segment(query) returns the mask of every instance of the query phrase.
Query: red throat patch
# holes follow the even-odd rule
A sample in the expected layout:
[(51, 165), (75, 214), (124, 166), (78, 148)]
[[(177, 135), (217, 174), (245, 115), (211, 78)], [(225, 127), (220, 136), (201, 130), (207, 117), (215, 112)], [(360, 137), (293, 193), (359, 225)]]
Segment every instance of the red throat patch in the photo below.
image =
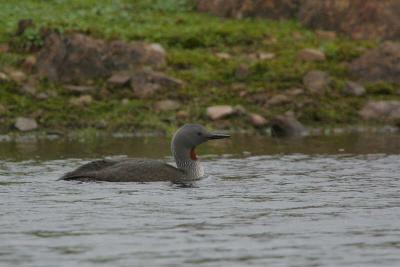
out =
[(195, 150), (193, 147), (190, 152), (190, 158), (193, 160), (197, 160), (197, 156), (195, 152)]

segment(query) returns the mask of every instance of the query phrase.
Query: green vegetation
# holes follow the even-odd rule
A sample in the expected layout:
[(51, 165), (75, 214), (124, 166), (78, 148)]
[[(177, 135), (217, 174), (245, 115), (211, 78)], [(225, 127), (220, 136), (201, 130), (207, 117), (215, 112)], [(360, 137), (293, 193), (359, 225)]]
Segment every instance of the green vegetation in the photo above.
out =
[[(7, 0), (0, 3), (0, 43), (10, 43), (11, 51), (0, 54), (0, 69), (11, 67), (18, 69), (28, 50), (42, 46), (38, 28), (45, 27), (56, 28), (62, 32), (80, 31), (96, 37), (108, 39), (139, 40), (159, 43), (164, 46), (168, 54), (168, 61), (165, 72), (186, 82), (187, 86), (176, 91), (168, 91), (150, 100), (131, 99), (129, 89), (108, 89), (103, 81), (98, 81), (99, 90), (92, 94), (94, 101), (86, 107), (72, 107), (69, 100), (73, 95), (63, 90), (61, 86), (42, 81), (39, 90), (57, 92), (56, 96), (40, 101), (30, 95), (19, 92), (18, 85), (12, 82), (0, 83), (0, 102), (6, 109), (0, 116), (0, 131), (10, 131), (17, 116), (36, 116), (41, 128), (62, 129), (93, 127), (114, 130), (147, 129), (167, 129), (184, 121), (175, 117), (175, 112), (155, 113), (152, 107), (155, 101), (167, 98), (178, 99), (183, 105), (182, 110), (189, 112), (189, 120), (209, 123), (204, 114), (207, 106), (219, 104), (241, 105), (249, 111), (261, 114), (268, 118), (291, 109), (299, 114), (299, 119), (309, 125), (345, 125), (359, 122), (357, 111), (368, 98), (385, 96), (395, 93), (391, 84), (372, 85), (367, 87), (367, 97), (343, 97), (341, 90), (349, 76), (342, 63), (358, 56), (366, 49), (375, 46), (376, 42), (354, 41), (343, 38), (332, 40), (318, 39), (314, 33), (293, 21), (274, 21), (262, 19), (224, 19), (194, 12), (194, 1), (176, 0), (46, 0)], [(332, 76), (330, 92), (319, 97), (299, 96), (291, 103), (265, 108), (251, 100), (252, 95), (264, 93), (272, 96), (288, 89), (302, 87), (302, 77), (311, 69), (325, 70)], [(327, 61), (307, 63), (296, 60), (296, 53), (303, 48), (318, 48), (326, 53)], [(19, 19), (32, 19), (36, 26), (19, 37), (13, 36)], [(237, 128), (251, 127), (244, 116), (232, 120), (228, 127)], [(266, 60), (250, 60), (255, 53), (274, 53), (276, 58)], [(250, 74), (245, 77), (235, 76), (235, 70), (242, 64), (249, 66)], [(216, 55), (223, 52), (232, 56), (228, 59), (222, 59)], [(121, 104), (123, 98), (130, 99)], [(106, 97), (103, 88), (108, 90)], [(303, 107), (298, 105), (304, 102)]]

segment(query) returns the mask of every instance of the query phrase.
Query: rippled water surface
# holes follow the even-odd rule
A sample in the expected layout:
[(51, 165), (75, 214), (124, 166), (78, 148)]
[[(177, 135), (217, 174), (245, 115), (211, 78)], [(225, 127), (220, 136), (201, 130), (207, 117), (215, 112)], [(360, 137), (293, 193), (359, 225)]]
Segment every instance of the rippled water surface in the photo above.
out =
[(56, 181), (63, 173), (93, 159), (106, 156), (122, 156), (162, 158), (170, 162), (168, 141), (163, 138), (100, 138), (94, 141), (40, 140), (23, 139), (15, 142), (0, 142), (0, 266), (271, 266), (400, 266), (400, 135), (365, 136), (349, 135), (334, 137), (310, 137), (303, 139), (281, 140), (264, 137), (237, 136), (228, 141), (210, 143), (199, 149), (208, 177), (198, 182), (192, 187), (181, 187), (168, 183), (87, 183)]

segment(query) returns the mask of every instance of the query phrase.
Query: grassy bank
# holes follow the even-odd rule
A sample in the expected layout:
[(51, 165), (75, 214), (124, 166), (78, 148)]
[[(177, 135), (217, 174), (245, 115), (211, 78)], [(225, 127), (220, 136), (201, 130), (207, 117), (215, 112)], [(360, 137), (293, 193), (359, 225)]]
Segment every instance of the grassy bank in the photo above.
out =
[[(13, 82), (0, 83), (0, 103), (6, 108), (0, 113), (1, 132), (11, 131), (16, 116), (35, 116), (42, 129), (100, 128), (112, 130), (153, 129), (167, 129), (185, 121), (193, 121), (234, 128), (251, 128), (246, 116), (232, 118), (225, 122), (211, 123), (204, 114), (207, 106), (219, 104), (240, 105), (250, 112), (254, 112), (269, 118), (287, 111), (294, 111), (301, 122), (312, 126), (362, 124), (357, 112), (368, 99), (400, 99), (394, 92), (395, 86), (390, 84), (366, 84), (367, 94), (361, 97), (344, 97), (341, 91), (346, 81), (351, 78), (342, 64), (355, 58), (367, 49), (378, 45), (373, 41), (355, 41), (340, 37), (333, 40), (321, 40), (312, 31), (302, 27), (296, 21), (274, 21), (262, 19), (223, 19), (193, 12), (193, 1), (133, 0), (84, 0), (51, 0), (47, 1), (27, 0), (11, 0), (0, 3), (0, 43), (11, 43), (10, 52), (0, 53), (0, 69), (12, 67), (18, 69), (22, 61), (27, 55), (27, 48), (41, 45), (38, 29), (44, 26), (58, 29), (62, 32), (69, 31), (80, 31), (96, 37), (108, 39), (139, 40), (160, 43), (169, 53), (165, 72), (186, 82), (186, 86), (182, 89), (166, 91), (149, 100), (131, 98), (129, 90), (108, 88), (104, 81), (97, 81), (98, 90), (92, 94), (94, 100), (86, 107), (73, 107), (68, 100), (74, 96), (63, 90), (62, 86), (44, 81), (40, 82), (39, 91), (56, 92), (55, 96), (41, 101), (18, 90), (18, 85)], [(303, 76), (312, 68), (329, 72), (332, 80), (328, 93), (317, 97), (303, 94), (286, 104), (266, 107), (258, 105), (252, 100), (254, 95), (265, 92), (271, 96), (284, 92), (288, 89), (302, 87)], [(182, 110), (190, 114), (188, 119), (177, 119), (175, 111), (159, 113), (154, 111), (153, 105), (156, 101), (167, 98), (179, 100), (182, 104)], [(319, 62), (302, 62), (296, 59), (296, 55), (302, 48), (317, 48), (325, 52), (327, 60)], [(19, 37), (12, 36), (20, 19), (32, 19), (36, 26)], [(274, 53), (274, 59), (252, 61), (248, 58), (254, 53)], [(249, 68), (249, 74), (244, 77), (235, 76), (236, 69), (243, 64)], [(230, 54), (229, 60), (217, 55), (222, 52)]]

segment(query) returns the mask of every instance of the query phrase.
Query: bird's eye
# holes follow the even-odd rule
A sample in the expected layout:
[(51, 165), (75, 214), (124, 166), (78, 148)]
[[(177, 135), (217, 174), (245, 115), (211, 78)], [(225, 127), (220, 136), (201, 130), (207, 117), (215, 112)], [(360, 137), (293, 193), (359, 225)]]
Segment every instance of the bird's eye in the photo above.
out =
[(200, 132), (197, 133), (198, 136), (202, 136), (202, 133)]

